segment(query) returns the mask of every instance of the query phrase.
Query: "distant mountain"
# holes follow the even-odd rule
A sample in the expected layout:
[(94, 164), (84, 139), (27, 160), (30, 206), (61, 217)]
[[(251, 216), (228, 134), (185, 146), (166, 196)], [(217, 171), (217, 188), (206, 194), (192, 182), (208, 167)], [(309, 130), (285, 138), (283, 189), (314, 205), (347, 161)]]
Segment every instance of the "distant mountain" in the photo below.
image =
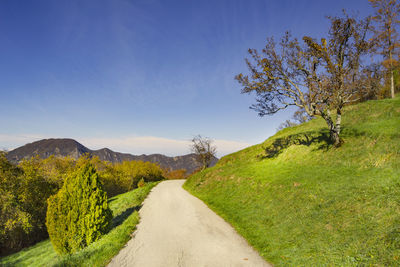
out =
[[(101, 160), (113, 162), (113, 163), (118, 162), (134, 160), (139, 160), (149, 162), (158, 163), (163, 168), (167, 168), (173, 170), (182, 169), (186, 169), (188, 173), (191, 173), (202, 165), (197, 162), (195, 154), (189, 154), (181, 156), (169, 157), (161, 154), (141, 155), (135, 155), (124, 153), (115, 152), (107, 148), (96, 150), (92, 150), (84, 146), (78, 142), (72, 139), (44, 139), (42, 140), (27, 144), (11, 151), (7, 153), (7, 157), (10, 161), (15, 162), (38, 155), (42, 158), (46, 158), (52, 155), (59, 157), (69, 156), (73, 158), (77, 159), (84, 154), (88, 153), (94, 156), (98, 156)], [(211, 166), (215, 165), (218, 159), (214, 158)]]

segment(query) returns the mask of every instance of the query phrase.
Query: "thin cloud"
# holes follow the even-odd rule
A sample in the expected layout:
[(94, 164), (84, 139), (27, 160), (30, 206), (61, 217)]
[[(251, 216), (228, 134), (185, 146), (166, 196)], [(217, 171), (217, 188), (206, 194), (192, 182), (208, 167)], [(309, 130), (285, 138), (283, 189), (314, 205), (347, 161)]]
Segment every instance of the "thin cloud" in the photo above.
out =
[(46, 138), (45, 136), (32, 134), (12, 135), (0, 134), (0, 150), (11, 150), (19, 146), (24, 145), (28, 143), (34, 142)]

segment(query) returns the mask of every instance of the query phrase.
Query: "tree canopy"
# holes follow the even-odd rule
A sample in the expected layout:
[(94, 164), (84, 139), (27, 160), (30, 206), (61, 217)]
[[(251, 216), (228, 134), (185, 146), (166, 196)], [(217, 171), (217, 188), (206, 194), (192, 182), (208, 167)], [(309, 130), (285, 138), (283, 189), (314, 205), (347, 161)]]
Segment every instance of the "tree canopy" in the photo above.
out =
[(342, 108), (347, 104), (357, 101), (373, 87), (373, 83), (366, 82), (363, 78), (363, 69), (367, 67), (362, 64), (362, 57), (367, 54), (371, 47), (371, 43), (367, 39), (367, 33), (369, 29), (370, 19), (358, 20), (344, 13), (344, 17), (329, 17), (331, 23), (327, 38), (323, 38), (319, 41), (309, 36), (304, 36), (302, 42), (295, 38), (287, 31), (278, 44), (272, 37), (267, 39), (267, 44), (260, 54), (256, 49), (248, 49), (252, 60), (246, 59), (250, 74), (246, 75), (240, 74), (235, 77), (243, 87), (242, 93), (253, 93), (257, 94), (256, 103), (250, 107), (257, 111), (260, 116), (271, 115), (290, 106), (296, 106), (303, 110), (311, 117), (320, 116), (325, 120), (329, 128), (332, 141), (335, 146), (339, 146), (342, 141), (340, 137)]

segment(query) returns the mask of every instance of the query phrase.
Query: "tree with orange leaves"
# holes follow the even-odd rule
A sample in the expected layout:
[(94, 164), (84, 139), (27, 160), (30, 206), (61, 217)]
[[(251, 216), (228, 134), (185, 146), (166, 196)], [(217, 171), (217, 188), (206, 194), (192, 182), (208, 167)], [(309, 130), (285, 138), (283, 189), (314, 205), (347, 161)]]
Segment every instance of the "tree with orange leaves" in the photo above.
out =
[(390, 77), (391, 98), (395, 98), (394, 89), (394, 69), (397, 63), (393, 56), (398, 53), (399, 43), (398, 38), (398, 34), (396, 30), (396, 25), (400, 24), (398, 17), (400, 10), (400, 4), (395, 0), (368, 0), (375, 9), (375, 13), (372, 19), (380, 25), (374, 29), (375, 35), (374, 40), (379, 48), (378, 53), (383, 55), (384, 59), (383, 64), (387, 70)]

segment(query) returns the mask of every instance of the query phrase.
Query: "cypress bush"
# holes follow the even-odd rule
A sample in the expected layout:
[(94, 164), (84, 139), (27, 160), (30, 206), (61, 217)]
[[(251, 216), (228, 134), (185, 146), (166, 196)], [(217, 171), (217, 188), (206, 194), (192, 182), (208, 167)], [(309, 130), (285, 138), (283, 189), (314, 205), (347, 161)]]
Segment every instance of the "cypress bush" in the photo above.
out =
[(60, 254), (71, 254), (87, 246), (98, 239), (109, 230), (111, 223), (112, 213), (108, 206), (106, 193), (103, 189), (97, 173), (93, 165), (89, 163), (82, 166), (65, 180), (63, 186), (58, 193), (52, 196), (48, 200), (48, 207), (47, 211), (46, 224), (50, 239), (56, 251)]

